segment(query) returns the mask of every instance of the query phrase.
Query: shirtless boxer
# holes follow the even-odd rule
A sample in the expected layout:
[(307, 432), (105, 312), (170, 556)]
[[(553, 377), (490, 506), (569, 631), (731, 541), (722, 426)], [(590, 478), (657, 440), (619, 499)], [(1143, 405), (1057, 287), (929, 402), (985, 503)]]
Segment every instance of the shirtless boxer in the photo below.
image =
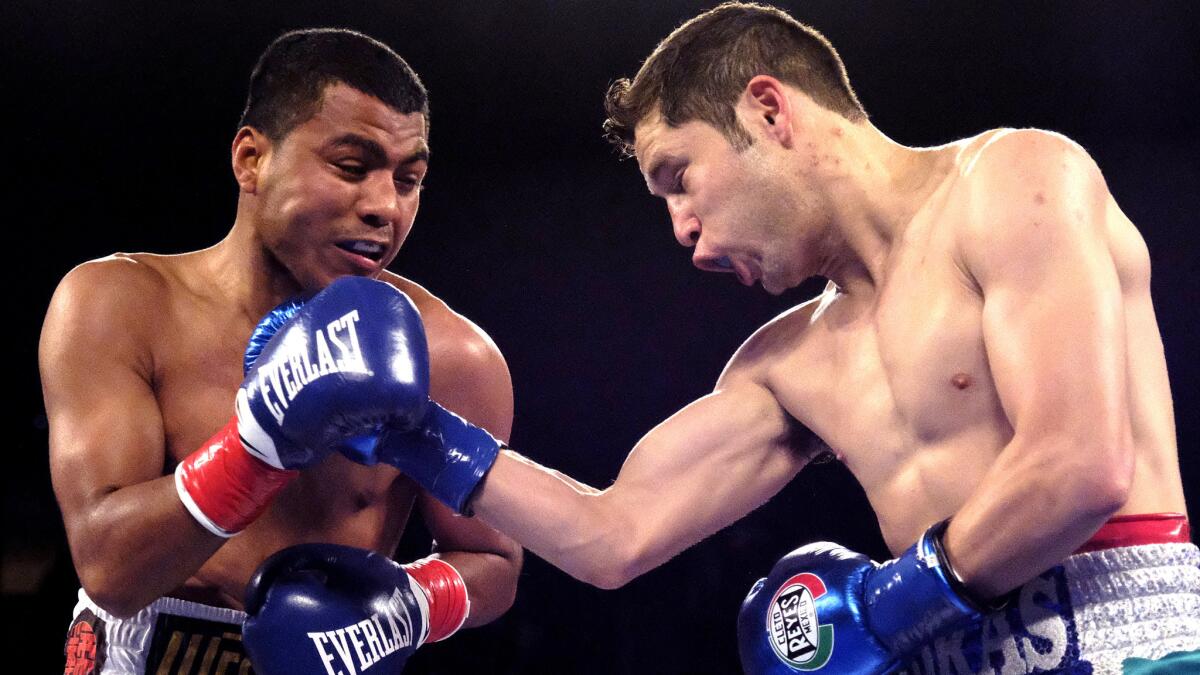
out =
[(232, 146), (232, 169), (240, 191), (235, 221), (226, 238), (210, 248), (180, 255), (117, 254), (80, 265), (65, 276), (51, 300), (40, 343), (40, 366), (50, 430), (51, 472), (82, 590), (72, 630), (76, 672), (87, 672), (85, 660), (105, 661), (103, 673), (141, 672), (143, 668), (201, 662), (246, 673), (237, 630), (245, 586), (260, 563), (280, 549), (305, 542), (327, 542), (391, 555), (415, 505), (436, 539), (435, 556), (458, 570), (470, 597), (469, 627), (491, 621), (511, 606), (521, 559), (520, 547), (478, 521), (460, 518), (391, 467), (364, 467), (335, 454), (253, 497), (266, 509), (256, 519), (242, 504), (206, 506), (203, 486), (174, 477), (177, 465), (199, 472), (198, 449), (210, 447), (234, 411), (234, 398), (243, 380), (243, 352), (258, 318), (290, 295), (321, 289), (345, 274), (377, 278), (405, 292), (421, 313), (428, 342), (431, 395), (502, 439), (509, 434), (513, 406), (510, 376), (499, 350), (483, 332), (417, 284), (386, 271), (412, 226), (429, 157), (427, 95), (415, 73), (388, 47), (355, 32), (326, 30), (287, 33), (264, 52), (251, 78), (247, 107)]
[[(1095, 163), (1079, 145), (1048, 131), (999, 129), (943, 146), (916, 150), (896, 144), (871, 124), (851, 88), (840, 59), (825, 38), (776, 9), (731, 3), (698, 16), (663, 41), (632, 80), (617, 81), (608, 94), (608, 133), (637, 160), (651, 192), (665, 199), (678, 242), (694, 249), (693, 264), (778, 294), (817, 274), (829, 280), (825, 292), (761, 327), (733, 356), (713, 391), (650, 431), (632, 451), (612, 486), (595, 490), (504, 449), (468, 502), (476, 515), (575, 577), (605, 588), (618, 587), (748, 513), (778, 491), (814, 458), (828, 452), (847, 465), (864, 487), (895, 560), (883, 568), (828, 543), (796, 551), (750, 594), (741, 620), (743, 662), (751, 672), (791, 672), (827, 666), (826, 672), (876, 672), (903, 667), (915, 672), (1118, 672), (1124, 659), (1200, 649), (1200, 552), (1189, 542), (1166, 366), (1149, 290), (1149, 255), (1140, 235), (1114, 202)], [(439, 461), (435, 432), (425, 450), (391, 453), (398, 463)]]

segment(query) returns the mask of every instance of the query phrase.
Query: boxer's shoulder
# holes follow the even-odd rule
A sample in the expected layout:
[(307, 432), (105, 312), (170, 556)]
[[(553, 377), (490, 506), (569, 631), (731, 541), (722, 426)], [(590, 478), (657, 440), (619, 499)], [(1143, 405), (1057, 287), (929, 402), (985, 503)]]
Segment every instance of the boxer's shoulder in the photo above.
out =
[(500, 356), (499, 348), (485, 331), (469, 319), (456, 311), (441, 299), (420, 285), (410, 280), (385, 271), (379, 278), (402, 291), (410, 297), (420, 312), (430, 344), (430, 350), (448, 352), (472, 362), (486, 363)]
[(126, 296), (133, 292), (159, 295), (167, 291), (168, 279), (161, 265), (150, 261), (145, 254), (118, 253), (80, 263), (67, 273), (60, 284), (60, 289), (75, 293), (106, 294), (117, 297)]
[(47, 313), (47, 325), (52, 322), (61, 323), (63, 328), (80, 329), (98, 338), (110, 332), (119, 332), (135, 338), (138, 327), (146, 326), (154, 313), (149, 309), (160, 306), (169, 292), (169, 283), (160, 270), (154, 266), (145, 264), (136, 254), (117, 253), (112, 255), (82, 263), (68, 272), (56, 288)]
[(485, 331), (425, 288), (410, 280), (385, 271), (378, 279), (393, 285), (410, 297), (421, 313), (429, 345), (431, 372), (431, 394), (434, 399), (499, 437), (506, 439), (511, 422), (513, 400), (511, 376), (506, 362), (497, 345)]
[[(1050, 196), (1043, 191), (1082, 181), (1102, 186), (1103, 179), (1095, 162), (1082, 146), (1064, 135), (1050, 131), (1030, 128), (1020, 129), (994, 129), (962, 142), (957, 160), (961, 184), (972, 200), (1011, 207), (1027, 202), (1037, 205), (1047, 205)], [(1021, 200), (1013, 204), (1014, 196)]]
[(837, 300), (838, 294), (836, 286), (830, 282), (821, 294), (801, 304), (786, 310), (758, 329), (741, 345), (730, 360), (722, 374), (722, 379), (748, 377), (766, 382), (777, 368), (792, 364), (805, 353), (805, 347), (814, 341), (815, 335), (814, 327), (821, 321), (829, 308)]

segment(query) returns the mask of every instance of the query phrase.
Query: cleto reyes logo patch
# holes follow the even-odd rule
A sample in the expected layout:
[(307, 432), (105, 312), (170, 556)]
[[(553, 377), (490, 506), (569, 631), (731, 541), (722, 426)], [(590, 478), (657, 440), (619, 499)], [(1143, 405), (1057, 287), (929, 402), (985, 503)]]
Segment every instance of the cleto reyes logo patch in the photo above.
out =
[(827, 592), (824, 582), (813, 573), (800, 573), (785, 580), (774, 594), (768, 606), (766, 631), (775, 654), (788, 665), (802, 671), (818, 670), (828, 663), (833, 648), (834, 632), (832, 624), (819, 624), (815, 601)]

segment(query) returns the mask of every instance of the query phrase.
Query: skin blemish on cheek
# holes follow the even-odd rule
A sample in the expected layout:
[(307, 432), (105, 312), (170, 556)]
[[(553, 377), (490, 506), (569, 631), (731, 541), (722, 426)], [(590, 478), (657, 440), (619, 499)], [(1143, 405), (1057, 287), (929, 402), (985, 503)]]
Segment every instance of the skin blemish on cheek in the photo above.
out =
[(833, 136), (842, 137), (844, 134), (844, 130), (840, 127), (835, 127), (831, 129)]
[(959, 372), (955, 374), (951, 379), (951, 382), (954, 387), (960, 390), (966, 390), (972, 383), (970, 376), (968, 374)]
[(1040, 204), (1046, 204), (1046, 198), (1042, 192), (1037, 192), (1034, 197), (1035, 203)]

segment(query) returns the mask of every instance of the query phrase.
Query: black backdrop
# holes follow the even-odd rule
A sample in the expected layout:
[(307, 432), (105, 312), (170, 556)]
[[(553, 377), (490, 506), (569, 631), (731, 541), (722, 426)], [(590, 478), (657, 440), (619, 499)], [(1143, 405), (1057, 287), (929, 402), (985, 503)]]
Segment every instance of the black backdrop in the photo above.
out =
[[(648, 196), (633, 162), (620, 162), (600, 138), (601, 97), (610, 79), (632, 73), (661, 37), (708, 4), (681, 1), (325, 2), (258, 3), (54, 2), (15, 0), (0, 8), (4, 87), (9, 297), (15, 316), (15, 398), (4, 480), (3, 596), (9, 628), (0, 631), (42, 673), (61, 668), (61, 642), (76, 585), (48, 478), (46, 430), (36, 367), (36, 340), (46, 305), (57, 280), (76, 263), (117, 251), (181, 252), (213, 244), (232, 223), (236, 194), (227, 158), (253, 60), (285, 28), (343, 26), (362, 30), (392, 45), (422, 75), (431, 93), (433, 162), (416, 228), (392, 269), (424, 284), (490, 333), (507, 356), (516, 384), (515, 448), (595, 486), (610, 483), (629, 447), (651, 426), (710, 388), (726, 359), (755, 327), (819, 289), (815, 282), (778, 298), (690, 268), (688, 253), (673, 241), (662, 204)], [(1200, 496), (1196, 375), (1198, 213), (1200, 180), (1196, 119), (1200, 63), (1197, 10), (1185, 0), (1132, 3), (895, 2), (821, 0), (779, 4), (817, 27), (839, 48), (864, 104), (879, 128), (907, 145), (938, 144), (996, 126), (1035, 126), (1062, 132), (1081, 142), (1097, 159), (1116, 198), (1147, 239), (1155, 268), (1153, 289), (1172, 377), (1185, 482), (1194, 505)], [(587, 588), (529, 555), (515, 608), (499, 622), (422, 651), (408, 672), (587, 673), (735, 673), (734, 618), (743, 592), (783, 553), (805, 541), (830, 537), (877, 557), (887, 555), (862, 493), (838, 464), (813, 467), (757, 513), (617, 592)], [(420, 552), (428, 537), (415, 526), (402, 545), (402, 554)]]

